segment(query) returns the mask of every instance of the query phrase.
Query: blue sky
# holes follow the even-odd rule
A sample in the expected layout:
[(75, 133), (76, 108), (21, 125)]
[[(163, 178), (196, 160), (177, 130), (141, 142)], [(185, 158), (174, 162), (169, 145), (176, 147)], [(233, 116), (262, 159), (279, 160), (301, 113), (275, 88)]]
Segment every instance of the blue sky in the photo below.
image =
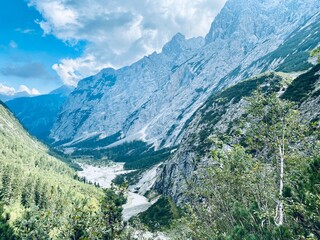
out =
[(214, 18), (224, 4), (226, 0), (168, 0), (164, 1), (134, 0), (12, 0), (0, 2), (0, 93), (12, 94), (18, 91), (28, 91), (34, 93), (46, 93), (64, 84), (75, 86), (80, 79), (96, 73), (104, 67), (111, 67), (118, 68), (132, 63), (145, 55), (150, 54), (154, 51), (161, 51), (162, 46), (176, 33), (180, 32), (189, 37), (203, 36), (207, 33)]
[(81, 55), (81, 46), (71, 46), (58, 39), (52, 35), (44, 35), (42, 28), (35, 22), (43, 19), (40, 13), (34, 7), (28, 7), (27, 2), (20, 0), (1, 1), (0, 16), (0, 21), (1, 25), (0, 34), (0, 83), (6, 86), (19, 90), (21, 85), (27, 86), (30, 89), (34, 88), (43, 93), (47, 92), (62, 85), (63, 82), (52, 68), (52, 65), (59, 61), (59, 59), (67, 57), (74, 58)]

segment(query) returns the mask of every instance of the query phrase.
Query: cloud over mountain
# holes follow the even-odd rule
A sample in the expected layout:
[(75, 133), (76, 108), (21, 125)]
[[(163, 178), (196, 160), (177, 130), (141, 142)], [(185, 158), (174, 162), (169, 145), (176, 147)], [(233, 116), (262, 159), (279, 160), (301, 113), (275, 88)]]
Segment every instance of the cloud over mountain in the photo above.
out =
[(117, 68), (132, 63), (143, 56), (151, 53), (156, 50), (160, 50), (163, 45), (177, 32), (181, 32), (188, 37), (204, 35), (208, 32), (211, 22), (224, 4), (226, 0), (194, 0), (196, 1), (182, 0), (151, 1), (145, 0), (128, 0), (120, 1), (112, 0), (108, 1), (98, 0), (29, 0), (29, 6), (34, 6), (42, 15), (44, 19), (38, 22), (45, 34), (52, 34), (58, 38), (72, 45), (76, 45), (80, 41), (84, 41), (87, 43), (82, 56), (75, 59), (64, 58), (52, 67), (67, 85), (76, 85), (77, 81), (84, 77), (95, 73), (104, 67), (113, 67)]

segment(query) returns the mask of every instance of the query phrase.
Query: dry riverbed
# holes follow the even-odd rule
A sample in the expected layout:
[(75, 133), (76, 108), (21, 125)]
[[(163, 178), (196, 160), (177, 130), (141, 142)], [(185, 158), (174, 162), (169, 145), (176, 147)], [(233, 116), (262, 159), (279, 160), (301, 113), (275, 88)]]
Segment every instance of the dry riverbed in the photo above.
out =
[[(118, 175), (130, 172), (124, 170), (124, 163), (111, 163), (107, 166), (94, 166), (87, 164), (83, 163), (79, 163), (83, 170), (78, 172), (79, 177), (85, 177), (89, 181), (93, 183), (97, 183), (103, 188), (110, 188), (113, 179), (115, 179)], [(138, 193), (134, 193), (130, 188), (128, 192), (127, 203), (123, 207), (123, 216), (124, 220), (128, 220), (132, 217), (148, 209), (152, 205), (147, 198), (142, 195)]]

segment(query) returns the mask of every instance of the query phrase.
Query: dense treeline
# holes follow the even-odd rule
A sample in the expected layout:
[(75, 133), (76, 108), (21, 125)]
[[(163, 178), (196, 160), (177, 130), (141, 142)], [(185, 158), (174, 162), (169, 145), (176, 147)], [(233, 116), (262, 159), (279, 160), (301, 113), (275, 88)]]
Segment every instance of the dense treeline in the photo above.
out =
[(122, 162), (126, 161), (126, 157), (132, 155), (138, 155), (142, 153), (146, 153), (152, 151), (152, 146), (151, 146), (144, 142), (140, 141), (134, 141), (130, 142), (126, 142), (120, 145), (114, 147), (108, 148), (103, 148), (99, 149), (99, 148), (94, 149), (88, 148), (78, 149), (72, 154), (74, 157), (89, 156), (90, 156), (97, 160), (104, 158), (106, 155), (111, 160), (117, 162)]
[(167, 148), (156, 150), (153, 146), (141, 141), (131, 141), (133, 142), (124, 143), (120, 145), (111, 148), (101, 149), (93, 149), (95, 150), (83, 149), (78, 150), (72, 155), (75, 157), (87, 156), (91, 156), (95, 161), (101, 161), (107, 157), (107, 161), (121, 162), (125, 162), (124, 168), (127, 170), (145, 170), (155, 165), (165, 161), (169, 157), (171, 152), (175, 148)]
[(29, 136), (8, 110), (0, 105), (0, 239), (113, 239), (120, 234), (123, 228), (121, 215), (122, 205), (125, 201), (124, 188), (114, 189), (104, 191), (91, 185), (79, 181), (75, 171), (62, 162), (49, 154), (49, 150)]

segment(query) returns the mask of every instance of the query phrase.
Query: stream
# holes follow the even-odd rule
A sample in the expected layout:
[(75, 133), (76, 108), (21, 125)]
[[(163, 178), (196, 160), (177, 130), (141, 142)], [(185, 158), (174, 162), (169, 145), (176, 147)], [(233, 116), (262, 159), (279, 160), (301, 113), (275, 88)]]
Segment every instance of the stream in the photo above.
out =
[[(89, 181), (93, 183), (97, 183), (103, 188), (110, 188), (113, 179), (115, 179), (118, 175), (130, 172), (124, 170), (124, 163), (113, 163), (108, 166), (99, 167), (81, 163), (79, 163), (83, 170), (78, 172), (79, 177), (85, 177)], [(126, 221), (130, 219), (131, 217), (136, 215), (141, 212), (145, 211), (152, 205), (147, 198), (142, 195), (133, 192), (129, 189), (127, 199), (127, 203), (123, 207), (123, 219)]]

